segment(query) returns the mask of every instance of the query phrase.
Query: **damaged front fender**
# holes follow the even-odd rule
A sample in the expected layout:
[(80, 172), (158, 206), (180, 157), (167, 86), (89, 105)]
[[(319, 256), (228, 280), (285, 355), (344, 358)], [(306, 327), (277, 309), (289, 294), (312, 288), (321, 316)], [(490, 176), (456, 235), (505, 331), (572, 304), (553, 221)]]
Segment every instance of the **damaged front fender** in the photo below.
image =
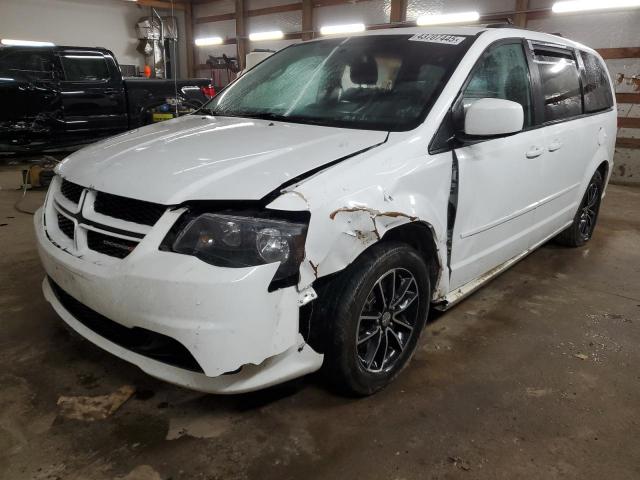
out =
[[(273, 209), (308, 210), (312, 213), (306, 241), (305, 258), (301, 265), (298, 289), (302, 291), (312, 285), (317, 279), (343, 270), (368, 248), (383, 239), (391, 231), (409, 223), (418, 222), (428, 225), (435, 243), (432, 250), (437, 257), (431, 260), (439, 267), (446, 264), (446, 216), (451, 178), (451, 157), (444, 155), (425, 160), (425, 154), (410, 155), (408, 159), (399, 159), (391, 155), (395, 148), (391, 142), (367, 154), (358, 156), (290, 188), (268, 206)], [(443, 275), (438, 271), (435, 297), (444, 296), (448, 284), (448, 275)]]

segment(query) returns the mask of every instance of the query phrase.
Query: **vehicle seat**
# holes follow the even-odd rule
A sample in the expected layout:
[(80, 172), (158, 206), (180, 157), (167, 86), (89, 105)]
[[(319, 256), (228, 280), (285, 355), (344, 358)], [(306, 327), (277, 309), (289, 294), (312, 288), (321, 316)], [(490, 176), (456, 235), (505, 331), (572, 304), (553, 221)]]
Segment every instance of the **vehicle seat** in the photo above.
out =
[(346, 89), (341, 96), (342, 101), (356, 102), (363, 97), (367, 97), (371, 94), (370, 89), (378, 83), (378, 69), (377, 64), (374, 58), (368, 55), (364, 55), (354, 60), (350, 65), (350, 78), (352, 83), (359, 86)]

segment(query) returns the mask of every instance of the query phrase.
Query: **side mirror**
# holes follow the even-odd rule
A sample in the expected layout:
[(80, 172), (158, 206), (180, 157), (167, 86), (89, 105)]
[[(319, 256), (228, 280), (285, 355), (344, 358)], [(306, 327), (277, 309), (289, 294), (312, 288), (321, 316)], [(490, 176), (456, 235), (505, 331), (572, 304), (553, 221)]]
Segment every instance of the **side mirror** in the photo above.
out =
[(522, 130), (524, 121), (524, 114), (522, 106), (519, 103), (503, 99), (487, 98), (483, 98), (472, 103), (466, 110), (464, 118), (464, 134), (471, 136), (496, 136), (514, 133)]

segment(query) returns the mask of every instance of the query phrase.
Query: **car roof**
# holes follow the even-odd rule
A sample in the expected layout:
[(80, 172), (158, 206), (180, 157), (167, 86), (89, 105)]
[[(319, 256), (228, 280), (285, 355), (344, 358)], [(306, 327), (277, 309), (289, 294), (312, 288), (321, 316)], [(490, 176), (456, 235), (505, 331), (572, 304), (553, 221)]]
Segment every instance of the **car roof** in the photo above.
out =
[(382, 35), (394, 35), (435, 34), (458, 35), (490, 37), (490, 40), (498, 40), (504, 38), (523, 38), (535, 41), (551, 43), (594, 52), (591, 48), (569, 39), (557, 35), (529, 30), (505, 24), (494, 25), (461, 26), (420, 26), (410, 27), (378, 28), (355, 33), (350, 33), (342, 35), (333, 35), (311, 40), (314, 41), (321, 41), (325, 39), (341, 37), (371, 36)]

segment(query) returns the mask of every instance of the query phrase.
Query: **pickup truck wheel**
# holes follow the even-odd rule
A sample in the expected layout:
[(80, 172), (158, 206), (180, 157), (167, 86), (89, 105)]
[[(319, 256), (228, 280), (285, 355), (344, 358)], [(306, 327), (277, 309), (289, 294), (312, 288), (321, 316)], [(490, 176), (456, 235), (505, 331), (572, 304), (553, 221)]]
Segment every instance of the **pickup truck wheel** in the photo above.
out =
[(395, 378), (411, 358), (427, 318), (431, 292), (427, 265), (417, 251), (405, 244), (392, 242), (374, 245), (344, 272), (340, 282), (334, 285), (337, 295), (334, 299), (334, 307), (326, 318), (330, 321), (324, 366), (330, 382), (345, 393), (362, 396), (372, 394), (382, 389)]
[(587, 243), (591, 238), (595, 229), (599, 212), (604, 182), (600, 172), (596, 171), (589, 183), (580, 205), (574, 217), (573, 223), (556, 237), (556, 242), (567, 247), (580, 247)]

